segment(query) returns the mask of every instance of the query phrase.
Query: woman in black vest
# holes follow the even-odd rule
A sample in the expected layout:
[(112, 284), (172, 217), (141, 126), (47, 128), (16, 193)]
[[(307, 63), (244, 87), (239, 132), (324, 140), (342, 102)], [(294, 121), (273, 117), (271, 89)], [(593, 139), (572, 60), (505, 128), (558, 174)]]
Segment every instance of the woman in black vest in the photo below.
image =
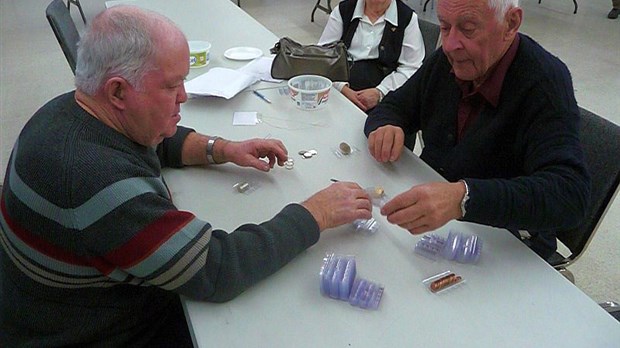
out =
[(385, 94), (399, 87), (421, 66), (424, 56), (424, 46), (416, 15), (413, 10), (399, 0), (344, 0), (332, 12), (319, 42), (323, 44), (343, 39), (354, 61), (349, 82), (334, 82), (334, 87), (338, 89), (349, 99), (364, 111), (368, 111), (377, 105)]

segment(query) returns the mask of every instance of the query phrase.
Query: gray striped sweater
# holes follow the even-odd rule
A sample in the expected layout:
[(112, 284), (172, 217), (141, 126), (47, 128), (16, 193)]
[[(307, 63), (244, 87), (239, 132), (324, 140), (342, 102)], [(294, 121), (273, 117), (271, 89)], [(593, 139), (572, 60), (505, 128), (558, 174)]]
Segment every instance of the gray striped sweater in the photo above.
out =
[(213, 229), (209, 223), (175, 207), (160, 172), (162, 166), (181, 167), (180, 151), (185, 137), (191, 130), (180, 126), (175, 137), (167, 139), (156, 149), (141, 146), (101, 123), (78, 106), (72, 92), (56, 98), (40, 109), (24, 127), (13, 150), (6, 174), (1, 204), (0, 263), (0, 346), (63, 346), (70, 345), (133, 346), (148, 341), (160, 328), (162, 320), (180, 293), (192, 299), (218, 302), (230, 300), (254, 283), (274, 272), (318, 240), (319, 232), (316, 222), (302, 206), (292, 203), (270, 220), (258, 225), (248, 223), (231, 233)]

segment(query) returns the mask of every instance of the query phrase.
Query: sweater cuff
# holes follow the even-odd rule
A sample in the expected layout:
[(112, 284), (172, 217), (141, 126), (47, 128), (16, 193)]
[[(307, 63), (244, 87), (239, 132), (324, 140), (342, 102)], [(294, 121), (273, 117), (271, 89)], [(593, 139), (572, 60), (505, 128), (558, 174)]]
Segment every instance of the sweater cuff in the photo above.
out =
[(304, 207), (300, 204), (296, 203), (292, 203), (284, 207), (280, 213), (281, 214), (285, 214), (291, 217), (293, 217), (297, 226), (300, 231), (303, 231), (306, 237), (305, 239), (306, 247), (313, 245), (319, 240), (320, 235), (320, 231), (319, 226), (317, 222), (309, 211)]

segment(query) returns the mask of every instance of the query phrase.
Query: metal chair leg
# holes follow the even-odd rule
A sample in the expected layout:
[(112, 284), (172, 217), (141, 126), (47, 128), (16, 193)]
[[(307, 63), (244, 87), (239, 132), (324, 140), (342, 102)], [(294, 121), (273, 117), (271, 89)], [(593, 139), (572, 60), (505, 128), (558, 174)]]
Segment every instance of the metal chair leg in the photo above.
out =
[[(578, 4), (576, 0), (573, 0), (574, 6), (574, 12), (572, 13), (576, 14), (578, 9)], [(540, 5), (541, 1), (541, 0), (539, 0), (538, 2)]]
[(423, 12), (427, 11), (426, 10), (427, 4), (432, 0), (426, 0), (423, 7)]
[(67, 3), (67, 7), (70, 11), (70, 5), (73, 4), (77, 7), (78, 7), (79, 11), (85, 25), (87, 23), (83, 10), (79, 1), (80, 0), (68, 0)]
[(573, 273), (567, 269), (563, 267), (558, 269), (557, 269), (560, 273), (562, 275), (566, 278), (572, 283), (574, 284), (575, 283), (575, 279)]
[(620, 304), (617, 303), (613, 301), (607, 301), (599, 304), (602, 308), (609, 312), (620, 310)]
[(314, 15), (317, 9), (319, 9), (328, 14), (332, 13), (331, 0), (326, 0), (327, 7), (324, 6), (320, 4), (321, 0), (317, 0), (317, 1), (311, 14), (311, 22), (314, 22)]

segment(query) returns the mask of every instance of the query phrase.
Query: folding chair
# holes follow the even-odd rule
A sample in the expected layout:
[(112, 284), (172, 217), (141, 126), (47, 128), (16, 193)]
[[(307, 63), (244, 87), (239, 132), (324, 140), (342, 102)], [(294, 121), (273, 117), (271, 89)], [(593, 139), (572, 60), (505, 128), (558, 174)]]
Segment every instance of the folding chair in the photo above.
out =
[(79, 34), (68, 9), (64, 4), (62, 0), (53, 0), (46, 9), (46, 16), (66, 58), (70, 66), (73, 73), (75, 74), (75, 71), (77, 59), (77, 45), (80, 38)]
[(585, 221), (577, 228), (559, 233), (557, 237), (570, 251), (570, 256), (564, 256), (556, 252), (548, 261), (555, 269), (559, 271), (574, 284), (574, 276), (566, 267), (575, 262), (585, 251), (612, 202), (617, 194), (620, 181), (620, 127), (609, 121), (580, 107), (581, 121), (580, 136), (588, 169), (591, 176), (592, 185), (591, 196), (591, 205), (588, 210)]

